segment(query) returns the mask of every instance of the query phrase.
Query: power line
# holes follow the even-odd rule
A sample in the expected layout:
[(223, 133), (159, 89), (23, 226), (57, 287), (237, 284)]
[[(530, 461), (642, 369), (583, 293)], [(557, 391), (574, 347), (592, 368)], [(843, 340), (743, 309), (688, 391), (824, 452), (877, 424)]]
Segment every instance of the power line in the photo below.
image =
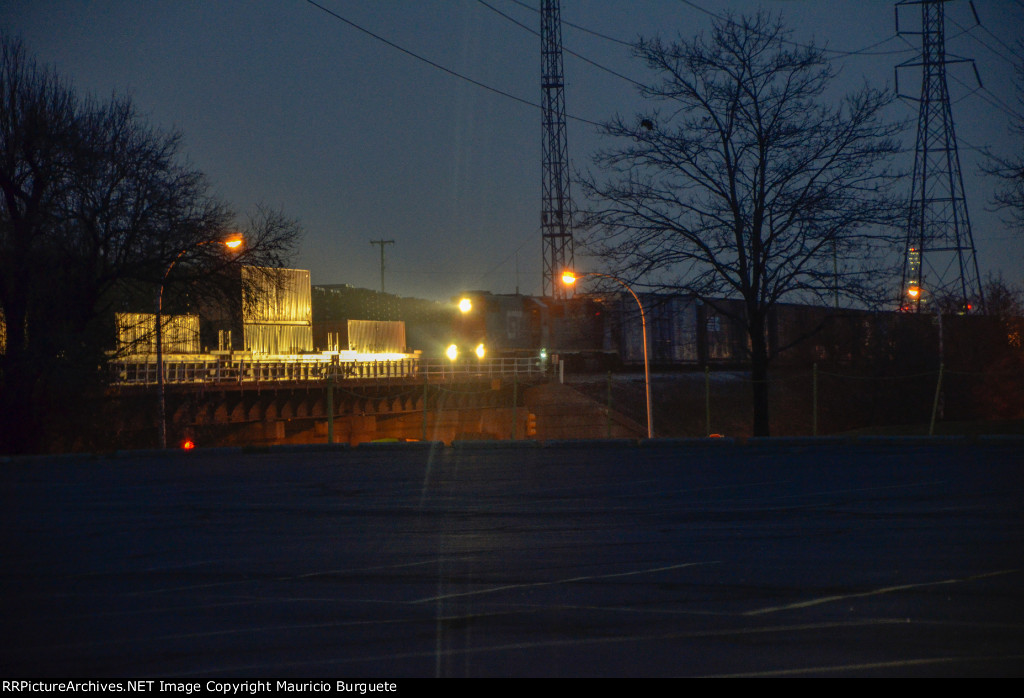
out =
[(520, 252), (527, 244), (535, 241), (535, 236), (539, 231), (539, 227), (527, 233), (523, 233), (523, 239), (521, 243), (507, 255), (478, 277), (474, 283), (476, 285), (497, 273), (499, 269)]
[(958, 143), (964, 146), (968, 149), (987, 157), (991, 157), (991, 153), (988, 147), (983, 148), (978, 146), (974, 145), (958, 135)]
[[(599, 69), (642, 89), (648, 86), (586, 57), (579, 53), (567, 48), (566, 49), (563, 44), (562, 51), (575, 57)], [(537, 37), (540, 37), (540, 33), (497, 9), (483, 0), (477, 0), (478, 3), (512, 23)]]
[(982, 85), (974, 89), (969, 88), (962, 80), (950, 74), (950, 79), (969, 90), (968, 96), (975, 94), (981, 99), (1011, 118), (1016, 118), (1017, 116), (1010, 106), (1006, 105), (1001, 99)]
[[(562, 20), (562, 24), (583, 32), (629, 48), (634, 46), (633, 42), (622, 40), (573, 23)], [(520, 0), (509, 0), (517, 5), (538, 14), (539, 10), (526, 4)]]
[[(822, 48), (787, 40), (783, 42), (801, 48), (812, 48), (841, 57), (868, 55), (894, 55), (908, 53), (915, 51), (912, 47), (890, 51), (873, 52), (869, 50), (900, 37), (894, 34), (886, 38), (864, 47), (852, 51)], [(635, 47), (635, 42), (626, 41), (597, 31), (584, 26), (563, 20), (563, 25), (623, 46), (631, 48)], [(732, 23), (727, 17), (715, 13), (687, 0), (679, 0), (693, 9), (723, 22)], [(535, 8), (530, 6), (519, 0), (508, 0), (511, 2), (535, 13), (540, 12)]]
[[(478, 87), (536, 109), (542, 109), (541, 105), (481, 82), (431, 60), (399, 45), (365, 28), (312, 0), (305, 0), (311, 5), (360, 32), (392, 48), (447, 74), (470, 83)], [(585, 118), (566, 114), (567, 118), (599, 127), (603, 124)]]
[[(950, 22), (958, 27), (972, 39), (988, 50), (999, 58), (1012, 65), (1016, 62), (1011, 56), (1006, 55), (997, 49), (993, 47), (974, 34), (972, 30), (978, 27), (985, 28), (980, 25), (975, 25), (975, 27), (966, 28), (954, 20)], [(1013, 49), (1009, 47), (994, 35), (991, 35), (998, 41), (1004, 45), (1012, 53)]]
[(990, 30), (983, 24), (979, 26), (988, 34), (1012, 54), (1015, 54), (1016, 49), (1005, 42)]
[[(891, 51), (873, 52), (869, 50), (898, 37), (895, 33), (889, 37), (860, 49), (849, 51), (824, 48), (789, 40), (781, 40), (785, 43), (800, 48), (816, 50), (835, 55), (837, 57), (843, 57), (869, 55), (891, 55), (907, 53), (915, 49), (904, 49)], [(698, 5), (690, 0), (677, 0), (694, 10), (712, 17), (718, 20), (735, 26), (736, 24), (730, 17), (717, 14)]]

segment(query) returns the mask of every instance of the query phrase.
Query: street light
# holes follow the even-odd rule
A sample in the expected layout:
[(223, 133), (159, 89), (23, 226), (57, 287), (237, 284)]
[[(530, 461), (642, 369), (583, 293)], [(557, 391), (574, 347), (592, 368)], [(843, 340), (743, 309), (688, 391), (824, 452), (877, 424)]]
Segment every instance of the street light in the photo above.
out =
[(644, 365), (644, 376), (646, 399), (647, 425), (648, 436), (649, 440), (654, 438), (650, 385), (645, 311), (639, 297), (627, 283), (617, 277), (602, 273), (592, 272), (577, 273), (567, 270), (561, 276), (563, 284), (570, 286), (574, 285), (578, 279), (588, 276), (594, 276), (608, 279), (617, 283), (626, 289), (632, 296), (636, 302), (640, 311), (642, 327), (642, 334)]
[(203, 241), (180, 250), (168, 266), (163, 275), (159, 287), (155, 322), (156, 326), (156, 335), (159, 413), (160, 439), (160, 449), (166, 449), (167, 445), (165, 387), (162, 345), (162, 298), (166, 282), (172, 269), (182, 256), (195, 249), (210, 244), (221, 244), (234, 253), (240, 251), (244, 241), (241, 235), (235, 235), (225, 240), (211, 240)]

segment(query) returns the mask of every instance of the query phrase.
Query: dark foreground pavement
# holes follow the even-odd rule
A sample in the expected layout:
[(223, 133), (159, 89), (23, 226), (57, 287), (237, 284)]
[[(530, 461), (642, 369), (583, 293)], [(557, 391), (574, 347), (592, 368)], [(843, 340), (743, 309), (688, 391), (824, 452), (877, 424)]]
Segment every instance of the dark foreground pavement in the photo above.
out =
[(582, 443), (543, 447), (410, 447), (118, 455), (114, 457), (0, 460), (2, 649), (0, 675), (11, 676), (349, 677), (460, 676), (849, 675), (1024, 675), (1024, 440), (801, 441), (764, 444)]

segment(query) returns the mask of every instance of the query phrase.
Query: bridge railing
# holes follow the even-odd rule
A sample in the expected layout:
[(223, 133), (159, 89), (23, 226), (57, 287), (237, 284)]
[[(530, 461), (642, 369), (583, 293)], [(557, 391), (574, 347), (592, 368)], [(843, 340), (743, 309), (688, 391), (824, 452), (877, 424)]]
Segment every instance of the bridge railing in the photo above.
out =
[[(311, 360), (307, 358), (285, 358), (268, 360), (221, 358), (189, 359), (172, 357), (164, 359), (164, 383), (172, 384), (264, 383), (322, 381), (330, 377), (335, 380), (362, 380), (385, 381), (394, 379), (435, 381), (541, 376), (544, 368), (536, 358), (490, 358), (482, 360), (431, 362), (413, 358), (372, 361), (353, 361)], [(157, 363), (153, 358), (116, 360), (110, 363), (111, 382), (116, 385), (154, 385), (158, 382)]]
[(462, 378), (507, 378), (518, 375), (525, 377), (538, 377), (544, 374), (545, 368), (538, 358), (502, 358), (470, 359), (455, 361), (420, 361), (418, 374), (430, 380), (442, 380)]

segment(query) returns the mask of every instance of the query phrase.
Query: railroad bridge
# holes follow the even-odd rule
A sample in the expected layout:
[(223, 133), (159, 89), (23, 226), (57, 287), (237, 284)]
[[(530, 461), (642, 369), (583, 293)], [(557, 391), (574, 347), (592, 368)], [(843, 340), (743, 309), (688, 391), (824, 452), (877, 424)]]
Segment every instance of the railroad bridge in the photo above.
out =
[[(536, 358), (503, 358), (450, 362), (431, 362), (409, 357), (343, 362), (326, 355), (262, 358), (223, 356), (181, 356), (164, 356), (164, 377), (169, 435), (173, 444), (190, 438), (203, 445), (227, 445), (261, 443), (365, 442), (379, 439), (452, 441), (457, 438), (522, 438), (529, 435), (529, 415), (522, 402), (525, 389), (545, 380), (547, 367)], [(124, 433), (141, 437), (154, 428), (159, 364), (150, 357), (135, 357), (112, 362), (110, 395), (123, 404)]]

